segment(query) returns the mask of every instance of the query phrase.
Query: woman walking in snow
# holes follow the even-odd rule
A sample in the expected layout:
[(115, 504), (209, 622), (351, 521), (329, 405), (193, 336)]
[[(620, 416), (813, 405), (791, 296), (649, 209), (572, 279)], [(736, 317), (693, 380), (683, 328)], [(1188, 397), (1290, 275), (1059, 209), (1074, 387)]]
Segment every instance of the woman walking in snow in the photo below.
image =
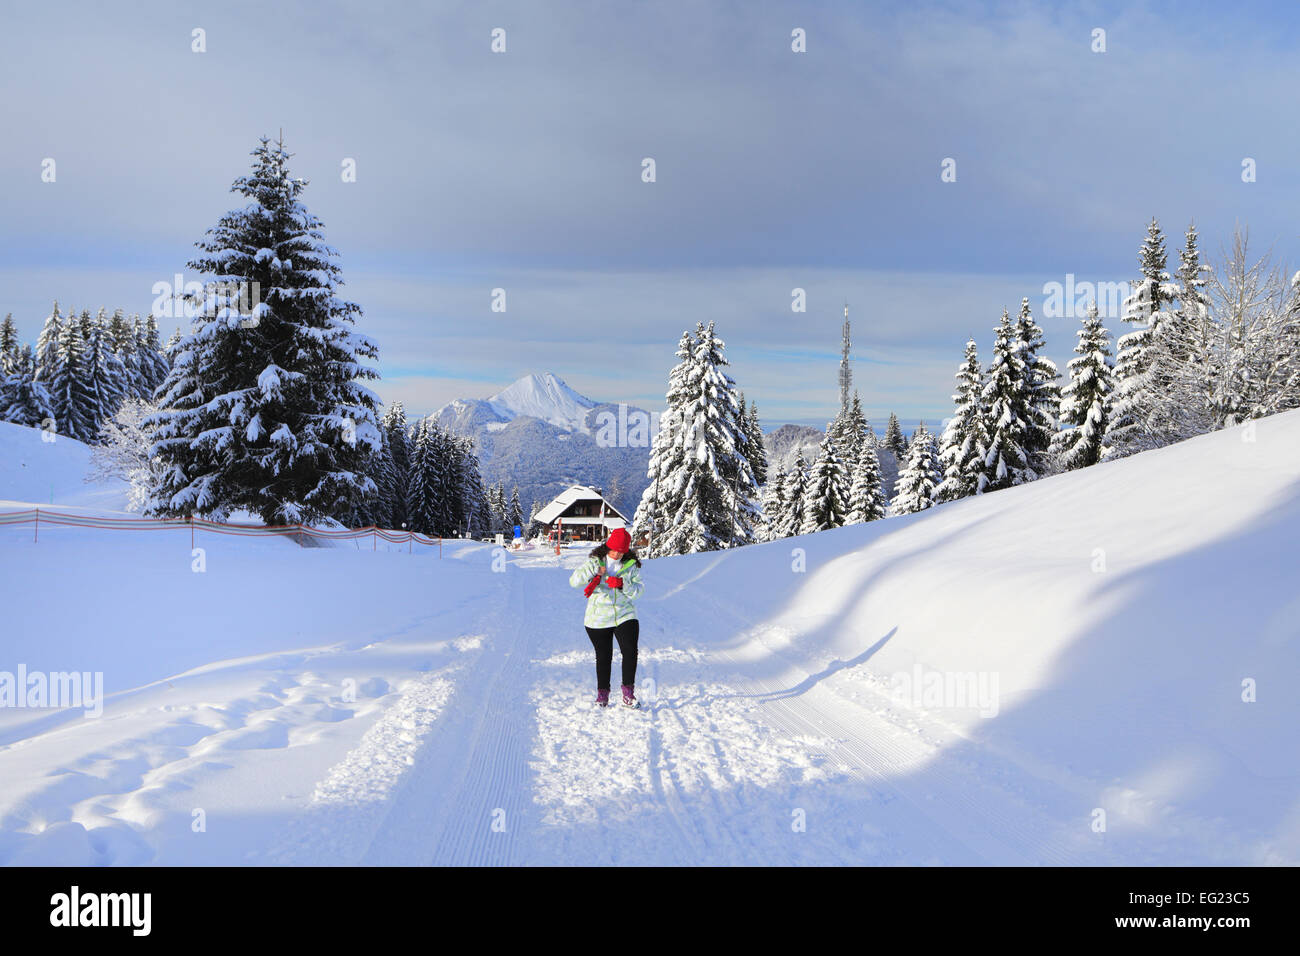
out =
[(634, 691), (639, 625), (634, 602), (644, 590), (640, 574), (641, 561), (632, 548), (630, 534), (620, 527), (609, 534), (607, 541), (592, 550), (587, 560), (571, 574), (570, 586), (583, 588), (587, 601), (584, 624), (596, 653), (597, 691), (596, 703), (603, 707), (608, 705), (614, 638), (618, 641), (622, 662), (622, 695), (625, 706), (639, 707)]

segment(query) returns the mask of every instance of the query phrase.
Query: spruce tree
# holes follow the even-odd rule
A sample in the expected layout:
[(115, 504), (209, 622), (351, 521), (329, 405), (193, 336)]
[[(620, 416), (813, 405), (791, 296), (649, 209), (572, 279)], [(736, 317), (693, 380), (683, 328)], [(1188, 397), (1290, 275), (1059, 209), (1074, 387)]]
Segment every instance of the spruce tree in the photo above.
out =
[(491, 529), (494, 533), (501, 531), (505, 526), (508, 519), (508, 505), (502, 481), (498, 481), (492, 492), (491, 501), (492, 520), (493, 524)]
[(808, 502), (808, 480), (806, 472), (806, 463), (801, 449), (796, 452), (796, 459), (791, 469), (787, 472), (784, 490), (784, 512), (779, 523), (779, 537), (785, 538), (802, 534), (805, 521)]
[(425, 535), (441, 536), (450, 529), (444, 526), (441, 505), (441, 483), (439, 455), (440, 449), (435, 447), (433, 431), (436, 427), (427, 418), (420, 421), (411, 448), (406, 496), (406, 508), (408, 528)]
[(90, 360), (82, 333), (82, 324), (70, 316), (61, 326), (52, 364), (53, 371), (45, 384), (54, 405), (58, 433), (89, 444), (96, 439), (99, 423), (96, 417), (98, 407), (97, 398), (88, 385), (91, 379)]
[(15, 369), (19, 355), (20, 345), (15, 324), (10, 312), (0, 324), (0, 375), (6, 375)]
[(459, 494), (453, 503), (453, 513), (456, 520), (455, 527), (466, 527), (471, 538), (487, 534), (489, 517), (486, 496), (481, 476), (479, 459), (472, 438), (449, 435), (448, 440), (452, 450), (452, 466), (449, 470), (450, 479), (456, 484)]
[(92, 417), (95, 423), (95, 431), (98, 436), (99, 425), (115, 415), (128, 394), (127, 371), (116, 350), (115, 332), (105, 314), (105, 310), (101, 308), (95, 320), (89, 323), (89, 336), (87, 342), (87, 389), (92, 397)]
[(1138, 327), (1117, 340), (1118, 355), (1115, 367), (1116, 388), (1102, 454), (1104, 459), (1118, 458), (1166, 443), (1160, 434), (1153, 419), (1161, 388), (1170, 371), (1163, 363), (1154, 363), (1153, 343), (1177, 293), (1177, 289), (1166, 270), (1167, 258), (1164, 238), (1157, 221), (1153, 218), (1139, 253), (1140, 277), (1125, 304), (1124, 321)]
[(37, 341), (35, 358), (36, 362), (36, 380), (46, 383), (47, 387), (53, 381), (58, 364), (58, 345), (63, 329), (64, 319), (60, 312), (57, 300), (53, 304), (52, 312), (45, 320)]
[(1016, 333), (1020, 344), (1025, 372), (1026, 433), (1024, 447), (1029, 467), (1040, 477), (1050, 472), (1051, 457), (1049, 451), (1057, 429), (1057, 413), (1060, 403), (1059, 372), (1054, 362), (1039, 353), (1045, 343), (1042, 330), (1034, 320), (1028, 297), (1023, 298), (1016, 326)]
[[(115, 354), (123, 369), (123, 401), (132, 400), (151, 401), (152, 391), (146, 384), (146, 373), (143, 362), (143, 329), (138, 316), (133, 316), (132, 322), (121, 317), (121, 310), (117, 310), (111, 325), (114, 330)], [(120, 317), (125, 329), (125, 343), (117, 346), (117, 329), (115, 324)]]
[[(150, 424), (157, 429), (154, 453), (165, 462), (164, 478), (149, 508), (159, 515), (225, 515), (240, 507), (259, 515), (267, 524), (289, 524), (348, 514), (359, 497), (375, 494), (374, 482), (363, 473), (367, 458), (380, 448), (374, 395), (359, 382), (379, 375), (360, 359), (377, 357), (376, 344), (353, 329), (361, 307), (339, 299), (334, 289), (342, 280), (335, 252), (323, 243), (320, 221), (299, 201), (307, 183), (290, 175), (285, 147), (263, 138), (253, 153), (252, 173), (237, 179), (232, 187), (248, 204), (225, 215), (197, 246), (203, 253), (187, 265), (211, 279), (190, 335), (176, 344), (172, 369), (159, 391), (161, 410)], [(242, 296), (259, 300), (251, 315), (242, 315), (236, 303)]]
[(678, 364), (670, 371), (665, 410), (660, 416), (658, 429), (651, 448), (647, 473), (648, 483), (634, 515), (633, 538), (648, 537), (647, 557), (656, 557), (673, 552), (659, 549), (666, 540), (670, 516), (680, 508), (680, 489), (674, 484), (683, 473), (685, 452), (682, 442), (684, 413), (689, 397), (689, 378), (692, 366), (693, 340), (688, 330), (683, 332), (676, 350)]
[(405, 498), (405, 489), (399, 485), (386, 432), (380, 427), (380, 450), (371, 456), (370, 463), (366, 473), (370, 476), (376, 487), (376, 493), (367, 509), (370, 522), (379, 527), (390, 529), (401, 529), (401, 520), (395, 520), (395, 501)]
[(457, 437), (434, 422), (424, 419), (420, 423), (427, 431), (427, 460), (425, 467), (434, 490), (431, 511), (431, 525), (437, 534), (444, 536), (479, 536), (486, 527), (486, 494), (480, 480), (474, 497), (475, 517), (479, 527), (471, 527), (471, 508), (467, 508), (468, 494), (464, 477), (463, 445)]
[(385, 410), (380, 425), (392, 473), (389, 506), (389, 511), (394, 528), (400, 528), (407, 519), (406, 492), (410, 485), (411, 453), (407, 434), (408, 426), (403, 404), (397, 400)]
[(1070, 381), (1063, 390), (1060, 407), (1060, 422), (1068, 427), (1058, 432), (1053, 441), (1052, 452), (1063, 470), (1072, 470), (1096, 464), (1101, 459), (1102, 445), (1111, 409), (1114, 382), (1108, 333), (1099, 316), (1097, 306), (1092, 303), (1078, 335), (1079, 341), (1075, 349), (1078, 357), (1068, 362)]
[(835, 417), (829, 422), (823, 430), (823, 439), (829, 439), (831, 444), (837, 451), (843, 462), (843, 452), (846, 442), (846, 428), (844, 420), (845, 410), (837, 410)]
[(515, 526), (519, 526), (523, 531), (523, 523), (524, 519), (519, 494), (519, 489), (516, 483), (512, 489), (509, 505), (509, 511), (507, 519), (507, 528), (512, 530)]
[(154, 316), (149, 313), (137, 338), (137, 349), (138, 357), (136, 363), (140, 376), (141, 399), (151, 400), (166, 378), (170, 367)]
[(764, 456), (760, 433), (756, 445), (748, 411), (741, 407), (736, 383), (725, 370), (729, 363), (724, 354), (725, 344), (715, 333), (714, 322), (697, 324), (694, 363), (696, 382), (693, 387), (694, 399), (688, 411), (688, 434), (704, 435), (713, 448), (714, 465), (711, 479), (707, 470), (696, 470), (697, 478), (714, 481), (721, 496), (720, 507), (709, 524), (698, 526), (691, 552), (756, 542), (761, 520), (760, 490), (752, 462)]
[(768, 467), (767, 454), (759, 420), (756, 403), (750, 402), (746, 407), (745, 396), (741, 392), (740, 399), (740, 434), (743, 439), (743, 453), (750, 466), (756, 486), (762, 487), (767, 484)]
[[(652, 506), (666, 515), (666, 526), (659, 527), (652, 542), (653, 555), (695, 553), (751, 542), (760, 515), (752, 469), (740, 450), (738, 406), (733, 379), (725, 373), (724, 343), (715, 333), (713, 324), (699, 323), (689, 350), (678, 396), (673, 394), (677, 385), (670, 375), (669, 426), (661, 426), (656, 446), (668, 435), (667, 453), (659, 461), (652, 451), (651, 489), (659, 472), (660, 491), (647, 490)], [(648, 510), (645, 496), (638, 514)]]
[[(844, 460), (856, 462), (859, 457), (862, 445), (871, 430), (870, 425), (863, 411), (859, 393), (855, 390), (847, 413), (845, 417), (845, 431)], [(874, 445), (874, 436), (871, 437)]]
[(989, 442), (986, 424), (987, 417), (983, 404), (984, 375), (979, 361), (976, 343), (973, 339), (967, 341), (964, 359), (956, 374), (957, 390), (953, 396), (954, 412), (945, 429), (940, 444), (940, 460), (944, 476), (936, 495), (936, 501), (950, 501), (983, 492), (987, 481), (984, 464)]
[(762, 503), (763, 511), (762, 540), (773, 541), (781, 537), (780, 526), (783, 519), (786, 505), (785, 494), (785, 487), (788, 479), (786, 474), (782, 472), (771, 473), (770, 479), (764, 488)]
[(1210, 431), (1217, 427), (1215, 410), (1220, 374), (1214, 359), (1218, 338), (1206, 288), (1211, 267), (1201, 261), (1198, 235), (1193, 222), (1187, 229), (1174, 284), (1177, 306), (1169, 310), (1152, 335), (1149, 347), (1153, 371), (1161, 380), (1152, 383), (1151, 427), (1163, 444)]
[(895, 413), (891, 412), (888, 421), (884, 438), (884, 445), (896, 458), (901, 463), (904, 459), (906, 444), (902, 431)]
[(1024, 448), (1028, 423), (1028, 412), (1025, 392), (1026, 374), (1018, 337), (1008, 312), (1004, 310), (1000, 324), (996, 329), (996, 338), (988, 379), (983, 389), (982, 404), (986, 414), (985, 429), (988, 434), (988, 446), (985, 454), (983, 471), (985, 491), (999, 490), (1034, 480), (1037, 476), (1029, 466)]
[(848, 504), (850, 484), (850, 477), (837, 451), (832, 431), (829, 427), (819, 447), (819, 454), (809, 478), (803, 524), (800, 533), (806, 534), (843, 526), (849, 509)]
[(897, 496), (892, 503), (894, 514), (908, 514), (928, 509), (937, 503), (936, 491), (942, 480), (942, 475), (936, 442), (933, 435), (927, 432), (920, 432), (911, 444), (906, 467), (899, 476)]
[[(107, 322), (108, 331), (113, 351), (122, 356), (133, 349), (135, 344), (132, 326), (125, 316), (122, 309), (118, 308)], [(104, 323), (104, 311), (101, 307), (99, 321)]]
[(1211, 266), (1202, 261), (1199, 246), (1199, 239), (1195, 224), (1190, 223), (1186, 232), (1184, 248), (1180, 254), (1180, 265), (1176, 275), (1176, 296), (1178, 303), (1177, 311), (1191, 328), (1194, 352), (1209, 355), (1211, 342), (1214, 338), (1210, 313), (1211, 302), (1207, 291), (1208, 277), (1213, 271)]
[(8, 373), (0, 377), (0, 421), (36, 428), (45, 428), (49, 422), (57, 422), (56, 411), (51, 397), (42, 382), (35, 380), (36, 362), (30, 346), (23, 344), (11, 361)]
[(882, 490), (882, 478), (874, 441), (866, 437), (860, 444), (858, 456), (853, 468), (849, 496), (848, 512), (844, 524), (856, 524), (885, 518), (888, 512), (888, 503)]

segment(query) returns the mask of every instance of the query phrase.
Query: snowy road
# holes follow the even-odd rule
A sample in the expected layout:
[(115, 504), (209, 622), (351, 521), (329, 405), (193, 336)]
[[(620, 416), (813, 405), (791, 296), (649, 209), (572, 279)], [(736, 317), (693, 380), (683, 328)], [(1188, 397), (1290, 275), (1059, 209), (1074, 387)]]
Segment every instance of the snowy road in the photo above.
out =
[[(553, 559), (512, 561), (493, 583), (499, 592), (470, 629), (487, 635), (454, 677), (454, 689), (368, 844), (347, 863), (416, 865), (695, 863), (751, 864), (940, 863), (1062, 864), (1112, 862), (1102, 842), (1089, 840), (1077, 821), (1056, 819), (1022, 796), (971, 770), (914, 776), (901, 772), (923, 767), (936, 750), (939, 727), (907, 728), (888, 718), (887, 698), (869, 707), (836, 693), (831, 675), (806, 674), (793, 684), (754, 677), (727, 651), (688, 637), (691, 617), (713, 621), (713, 634), (749, 627), (733, 607), (716, 604), (700, 615), (708, 591), (677, 591), (677, 601), (644, 604), (641, 673), (642, 711), (592, 707), (593, 667), (566, 570), (549, 567)], [(1061, 794), (1051, 793), (1042, 805), (1059, 807)], [(1016, 789), (1024, 790), (1026, 775), (1017, 767)], [(689, 618), (670, 608), (694, 607)]]

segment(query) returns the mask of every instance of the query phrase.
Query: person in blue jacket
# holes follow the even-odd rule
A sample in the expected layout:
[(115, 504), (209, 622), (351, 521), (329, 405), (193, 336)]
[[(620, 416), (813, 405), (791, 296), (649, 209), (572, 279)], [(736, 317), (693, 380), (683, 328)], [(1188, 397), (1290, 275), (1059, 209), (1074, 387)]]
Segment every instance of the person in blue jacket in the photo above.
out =
[(617, 639), (622, 660), (622, 695), (625, 706), (638, 707), (639, 703), (634, 694), (639, 628), (635, 602), (644, 589), (640, 573), (641, 561), (632, 548), (630, 534), (620, 527), (609, 534), (606, 541), (592, 550), (587, 560), (574, 571), (570, 579), (571, 587), (582, 588), (587, 598), (584, 625), (596, 653), (597, 691), (596, 705), (604, 707), (608, 705), (612, 664), (613, 642)]

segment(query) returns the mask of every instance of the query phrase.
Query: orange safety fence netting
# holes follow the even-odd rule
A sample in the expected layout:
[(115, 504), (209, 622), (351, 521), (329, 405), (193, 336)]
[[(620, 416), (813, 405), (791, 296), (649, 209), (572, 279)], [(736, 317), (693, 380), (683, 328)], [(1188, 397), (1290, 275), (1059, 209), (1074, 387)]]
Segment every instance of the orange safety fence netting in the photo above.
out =
[(230, 535), (253, 536), (279, 536), (302, 534), (333, 540), (352, 540), (370, 536), (391, 543), (414, 543), (441, 547), (442, 539), (410, 531), (400, 531), (370, 526), (354, 529), (340, 528), (336, 529), (318, 528), (301, 524), (273, 526), (222, 523), (200, 518), (141, 518), (83, 515), (62, 511), (35, 509), (0, 513), (0, 525), (42, 524), (110, 530), (144, 530), (187, 529)]

